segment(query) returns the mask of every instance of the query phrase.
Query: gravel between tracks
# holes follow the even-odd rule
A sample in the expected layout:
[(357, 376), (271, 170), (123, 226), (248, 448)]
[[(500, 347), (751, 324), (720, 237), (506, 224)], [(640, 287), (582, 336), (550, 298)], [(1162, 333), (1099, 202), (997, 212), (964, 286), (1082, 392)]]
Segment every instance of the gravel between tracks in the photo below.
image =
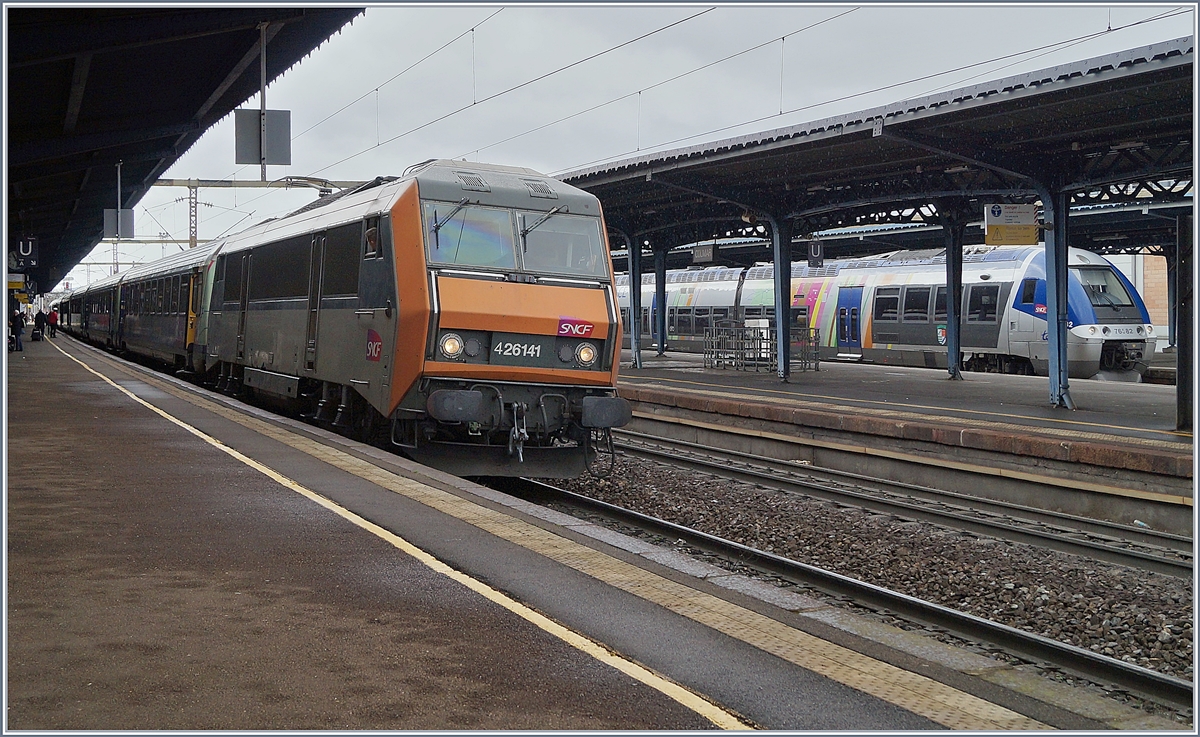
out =
[(689, 471), (619, 454), (612, 476), (601, 479), (588, 476), (560, 485), (579, 493), (769, 552), (846, 575), (1186, 679), (1193, 680), (1193, 582), (949, 529)]

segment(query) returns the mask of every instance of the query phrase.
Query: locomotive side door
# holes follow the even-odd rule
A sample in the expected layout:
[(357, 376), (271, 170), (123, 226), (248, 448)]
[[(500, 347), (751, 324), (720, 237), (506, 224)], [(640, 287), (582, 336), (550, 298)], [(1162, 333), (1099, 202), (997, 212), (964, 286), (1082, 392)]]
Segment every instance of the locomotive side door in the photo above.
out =
[(247, 250), (241, 260), (241, 271), (239, 275), (240, 294), (236, 346), (236, 357), (242, 360), (245, 356), (245, 330), (248, 306), (248, 290), (253, 250)]
[(317, 352), (317, 342), (322, 285), (322, 276), (324, 261), (325, 235), (321, 233), (313, 236), (310, 255), (309, 285), (304, 367), (308, 370), (315, 370), (315, 363)]
[(860, 312), (863, 287), (858, 286), (852, 287), (841, 287), (838, 291), (837, 314), (837, 340), (838, 356), (842, 358), (853, 358), (858, 359), (862, 357), (861, 338), (861, 325)]

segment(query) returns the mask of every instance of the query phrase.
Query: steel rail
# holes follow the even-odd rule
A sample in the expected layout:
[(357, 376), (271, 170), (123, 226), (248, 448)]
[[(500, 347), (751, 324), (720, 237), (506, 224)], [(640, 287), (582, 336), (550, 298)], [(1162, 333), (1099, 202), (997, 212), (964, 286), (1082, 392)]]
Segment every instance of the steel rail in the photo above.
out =
[[(1191, 539), (1004, 502), (810, 466), (799, 468), (787, 462), (680, 441), (642, 435), (636, 443), (624, 439), (616, 443), (620, 449), (676, 465), (750, 483), (774, 487), (788, 493), (800, 493), (842, 503), (849, 503), (883, 513), (940, 524), (950, 527), (1181, 578), (1192, 578), (1194, 574)], [(630, 438), (639, 434), (624, 432), (621, 438)], [(1129, 545), (1141, 545), (1151, 549), (1133, 549)]]
[(835, 596), (850, 598), (855, 603), (949, 632), (966, 639), (990, 644), (1022, 657), (1043, 661), (1091, 681), (1112, 685), (1152, 701), (1188, 708), (1193, 705), (1193, 683), (1185, 680), (953, 609), (817, 567), (769, 553), (735, 542), (529, 479), (497, 479), (496, 488), (532, 501), (550, 500), (580, 508), (653, 533), (682, 540), (695, 547)]

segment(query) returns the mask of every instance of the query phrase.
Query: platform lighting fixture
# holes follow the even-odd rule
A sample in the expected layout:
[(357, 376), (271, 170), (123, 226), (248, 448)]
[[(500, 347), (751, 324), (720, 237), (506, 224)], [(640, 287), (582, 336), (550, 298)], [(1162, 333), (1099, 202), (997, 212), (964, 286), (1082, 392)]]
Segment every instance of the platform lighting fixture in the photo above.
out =
[(944, 173), (949, 174), (961, 173), (965, 172), (970, 171), (970, 167), (965, 165), (958, 166), (944, 169)]
[(754, 225), (757, 221), (756, 215), (748, 210), (745, 210), (741, 215), (741, 220), (747, 224)]

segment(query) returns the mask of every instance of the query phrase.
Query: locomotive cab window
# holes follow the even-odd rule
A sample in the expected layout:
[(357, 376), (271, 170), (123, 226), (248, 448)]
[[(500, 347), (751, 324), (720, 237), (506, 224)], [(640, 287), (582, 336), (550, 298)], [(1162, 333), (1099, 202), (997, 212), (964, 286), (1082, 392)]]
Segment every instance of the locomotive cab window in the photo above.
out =
[(383, 254), (380, 240), (379, 221), (378, 217), (364, 219), (363, 228), (363, 258), (368, 259), (381, 258)]
[(1107, 306), (1115, 309), (1120, 307), (1131, 306), (1133, 303), (1126, 289), (1112, 269), (1105, 267), (1092, 267), (1088, 268), (1072, 267), (1088, 295), (1090, 301), (1093, 306)]
[(523, 241), (521, 249), (521, 257), (525, 271), (600, 278), (608, 278), (608, 259), (599, 226), (599, 220), (595, 218), (574, 216), (556, 213), (547, 217), (547, 213), (522, 213), (519, 218)]
[(1039, 280), (1032, 278), (1023, 279), (1022, 285), (1021, 298), (1021, 304), (1033, 304), (1035, 300), (1037, 281)]
[(509, 211), (444, 202), (428, 202), (424, 203), (427, 254), (429, 264), (470, 266), (493, 269), (516, 269), (513, 223)]

